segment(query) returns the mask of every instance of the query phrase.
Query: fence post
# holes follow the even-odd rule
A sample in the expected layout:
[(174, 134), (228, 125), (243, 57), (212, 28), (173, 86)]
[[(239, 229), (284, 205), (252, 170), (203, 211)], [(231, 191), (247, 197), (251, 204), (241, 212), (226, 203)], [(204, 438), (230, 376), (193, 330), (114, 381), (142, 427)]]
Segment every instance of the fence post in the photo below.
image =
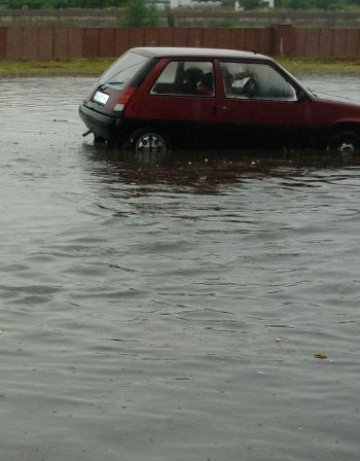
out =
[(6, 56), (6, 48), (7, 32), (7, 28), (5, 27), (1, 27), (0, 30), (0, 58), (5, 58)]
[(280, 24), (271, 26), (271, 38), (272, 44), (270, 48), (272, 50), (271, 54), (275, 56), (279, 56), (290, 57), (294, 55), (296, 36), (295, 32), (295, 28), (290, 24)]

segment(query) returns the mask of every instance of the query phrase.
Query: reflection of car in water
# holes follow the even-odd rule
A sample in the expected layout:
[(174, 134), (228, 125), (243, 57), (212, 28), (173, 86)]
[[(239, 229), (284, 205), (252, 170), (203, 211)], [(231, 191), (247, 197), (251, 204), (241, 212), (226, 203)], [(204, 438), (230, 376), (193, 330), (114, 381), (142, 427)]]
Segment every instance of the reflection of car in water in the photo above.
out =
[(259, 54), (230, 50), (191, 48), (169, 48), (143, 47), (131, 49), (121, 57), (101, 76), (79, 108), (81, 117), (96, 141), (112, 141), (137, 151), (165, 151), (169, 148), (199, 147), (222, 148), (232, 147), (241, 148), (316, 148), (349, 152), (360, 149), (360, 105), (343, 100), (315, 95), (305, 88), (284, 69), (270, 58)]

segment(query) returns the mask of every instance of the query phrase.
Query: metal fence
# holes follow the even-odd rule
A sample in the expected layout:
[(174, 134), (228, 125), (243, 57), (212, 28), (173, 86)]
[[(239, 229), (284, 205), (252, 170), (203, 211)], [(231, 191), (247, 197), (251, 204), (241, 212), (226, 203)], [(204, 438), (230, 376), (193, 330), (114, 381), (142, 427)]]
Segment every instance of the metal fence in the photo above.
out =
[(274, 56), (349, 59), (360, 59), (360, 28), (351, 29), (327, 28), (309, 29), (278, 25), (261, 28), (246, 28), (242, 29), (220, 28), (84, 28), (62, 27), (0, 27), (0, 59), (58, 59), (81, 58), (109, 58), (118, 56), (131, 47), (140, 46), (191, 46), (221, 48), (239, 49), (258, 52)]

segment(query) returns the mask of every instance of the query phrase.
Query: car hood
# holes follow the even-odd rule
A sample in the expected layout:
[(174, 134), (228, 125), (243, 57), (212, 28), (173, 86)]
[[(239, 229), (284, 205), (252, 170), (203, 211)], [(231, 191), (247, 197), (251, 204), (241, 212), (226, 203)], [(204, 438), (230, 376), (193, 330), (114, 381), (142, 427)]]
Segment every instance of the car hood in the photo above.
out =
[(320, 93), (312, 93), (315, 98), (320, 100), (323, 101), (334, 102), (346, 104), (356, 106), (360, 109), (360, 104), (359, 102), (355, 102), (349, 99), (335, 96), (327, 95)]

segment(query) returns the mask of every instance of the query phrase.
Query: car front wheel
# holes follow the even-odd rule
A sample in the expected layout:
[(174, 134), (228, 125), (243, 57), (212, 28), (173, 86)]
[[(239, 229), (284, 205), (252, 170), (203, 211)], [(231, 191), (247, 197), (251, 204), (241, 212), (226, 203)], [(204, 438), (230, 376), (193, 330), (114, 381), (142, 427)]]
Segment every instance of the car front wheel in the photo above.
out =
[(330, 138), (328, 143), (327, 150), (335, 152), (344, 153), (353, 153), (356, 151), (360, 150), (360, 136), (356, 133), (352, 131), (344, 131), (338, 133)]
[(134, 150), (136, 154), (150, 153), (154, 153), (159, 154), (166, 153), (167, 149), (166, 141), (162, 135), (154, 130), (143, 130), (134, 135), (133, 142)]

